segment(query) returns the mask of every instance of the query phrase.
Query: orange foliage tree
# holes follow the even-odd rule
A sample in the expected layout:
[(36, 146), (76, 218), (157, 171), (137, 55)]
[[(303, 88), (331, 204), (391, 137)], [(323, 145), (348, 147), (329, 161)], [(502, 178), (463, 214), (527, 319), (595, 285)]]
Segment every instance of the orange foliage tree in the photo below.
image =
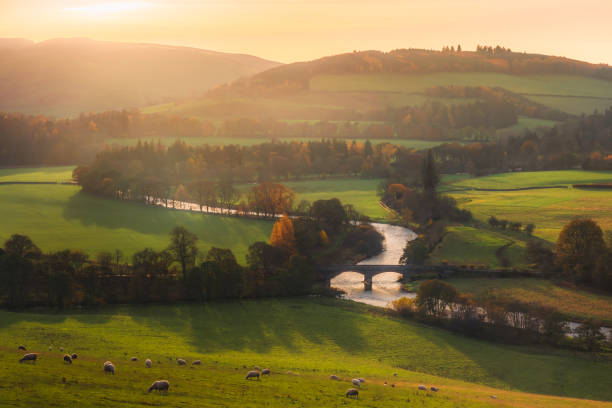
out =
[(294, 228), (292, 220), (285, 214), (277, 221), (276, 221), (273, 227), (270, 239), (270, 243), (272, 246), (281, 247), (293, 252), (296, 248), (296, 244)]

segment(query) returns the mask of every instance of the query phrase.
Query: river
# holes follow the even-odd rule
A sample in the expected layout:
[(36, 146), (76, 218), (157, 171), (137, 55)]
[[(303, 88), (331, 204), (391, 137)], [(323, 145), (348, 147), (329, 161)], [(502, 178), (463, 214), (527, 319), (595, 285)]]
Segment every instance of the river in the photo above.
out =
[[(346, 271), (331, 280), (331, 286), (345, 292), (344, 298), (381, 307), (385, 307), (392, 301), (401, 297), (414, 297), (414, 294), (401, 291), (402, 284), (398, 280), (402, 276), (394, 272), (388, 272), (379, 274), (374, 277), (371, 291), (364, 291), (363, 275), (355, 272)], [(407, 241), (415, 239), (417, 235), (412, 231), (403, 227), (378, 223), (371, 223), (384, 237), (384, 250), (379, 254), (360, 262), (360, 264), (393, 265), (398, 265)]]

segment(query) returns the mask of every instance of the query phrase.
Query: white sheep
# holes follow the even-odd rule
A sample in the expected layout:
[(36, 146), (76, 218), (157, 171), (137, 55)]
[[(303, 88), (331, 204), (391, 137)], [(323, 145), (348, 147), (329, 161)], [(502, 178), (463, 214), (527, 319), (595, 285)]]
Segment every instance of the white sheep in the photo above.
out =
[(355, 396), (353, 397), (358, 398), (359, 391), (358, 390), (354, 388), (351, 388), (347, 390), (345, 395), (346, 395), (347, 399), (349, 397)]
[(150, 359), (146, 359), (145, 362), (145, 366), (148, 368), (150, 368), (152, 364), (152, 361)]
[(36, 362), (37, 358), (37, 353), (27, 353), (29, 354), (25, 354), (19, 361), (21, 363), (25, 361), (31, 361), (34, 363)]
[(107, 373), (115, 374), (115, 366), (109, 361), (108, 361), (104, 363), (104, 372)]
[(260, 375), (259, 371), (249, 371), (246, 376), (246, 378), (247, 380), (251, 378), (257, 378), (258, 380), (260, 379)]
[(183, 359), (179, 359), (181, 358), (177, 359), (177, 364), (181, 366), (184, 366), (188, 363)]
[(427, 387), (424, 385), (418, 385), (418, 389), (420, 390), (427, 391)]
[(352, 384), (359, 388), (360, 388), (361, 382), (360, 383), (359, 379), (353, 379), (352, 382)]
[(168, 391), (169, 389), (169, 382), (166, 380), (157, 380), (149, 387), (148, 392), (151, 392), (152, 390), (163, 391)]
[(63, 359), (65, 363), (72, 364), (72, 359), (70, 355), (66, 354), (67, 355), (64, 355)]

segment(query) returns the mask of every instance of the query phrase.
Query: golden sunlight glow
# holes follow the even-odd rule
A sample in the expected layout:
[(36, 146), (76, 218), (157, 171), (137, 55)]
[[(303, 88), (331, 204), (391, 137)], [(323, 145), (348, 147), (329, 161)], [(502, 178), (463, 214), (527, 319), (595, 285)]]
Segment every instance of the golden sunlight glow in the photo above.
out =
[(63, 8), (66, 11), (73, 12), (90, 16), (103, 16), (113, 14), (113, 15), (124, 12), (144, 9), (150, 7), (149, 2), (135, 1), (124, 2), (100, 3), (81, 6), (71, 6)]

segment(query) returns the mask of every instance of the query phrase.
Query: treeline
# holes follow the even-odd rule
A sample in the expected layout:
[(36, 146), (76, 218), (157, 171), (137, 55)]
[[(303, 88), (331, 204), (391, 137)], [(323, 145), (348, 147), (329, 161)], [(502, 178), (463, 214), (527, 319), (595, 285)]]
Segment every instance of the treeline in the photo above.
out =
[(315, 265), (329, 260), (354, 262), (381, 252), (383, 238), (370, 224), (354, 224), (338, 199), (316, 201), (307, 215), (296, 218), (282, 217), (274, 225), (269, 244), (265, 242), (255, 242), (248, 249), (245, 267), (239, 264), (231, 250), (213, 247), (205, 253), (199, 252), (197, 236), (182, 227), (175, 227), (170, 235), (168, 247), (160, 252), (147, 247), (127, 260), (120, 250), (110, 253), (100, 253), (93, 260), (82, 251), (66, 250), (44, 254), (26, 235), (12, 235), (0, 250), (0, 304), (11, 307), (42, 305), (60, 307), (114, 303), (172, 302), (182, 300), (200, 301), (217, 299), (296, 295), (328, 292), (324, 285), (318, 285), (318, 272)]
[(473, 86), (438, 86), (425, 89), (425, 95), (433, 97), (458, 98), (469, 98), (480, 99), (488, 103), (501, 104), (505, 104), (513, 107), (516, 114), (531, 117), (558, 121), (562, 121), (572, 117), (569, 114), (549, 107), (545, 105), (535, 102), (523, 96), (499, 87)]
[(517, 344), (546, 344), (595, 352), (611, 347), (601, 329), (601, 322), (594, 320), (587, 320), (574, 330), (574, 337), (569, 337), (570, 329), (565, 317), (555, 309), (535, 304), (526, 303), (492, 293), (481, 299), (476, 299), (469, 293), (461, 293), (453, 286), (441, 280), (427, 280), (420, 283), (415, 299), (401, 298), (392, 303), (394, 310), (402, 316), (415, 318), (426, 323), (437, 325), (469, 336)]
[(69, 164), (90, 160), (104, 145), (106, 138), (162, 138), (168, 136), (178, 137), (213, 136), (216, 128), (209, 122), (202, 122), (194, 119), (154, 114), (146, 115), (135, 109), (133, 110), (113, 111), (94, 114), (83, 114), (73, 119), (53, 119), (41, 115), (33, 116), (16, 113), (0, 113), (0, 162), (4, 165), (20, 165)]

